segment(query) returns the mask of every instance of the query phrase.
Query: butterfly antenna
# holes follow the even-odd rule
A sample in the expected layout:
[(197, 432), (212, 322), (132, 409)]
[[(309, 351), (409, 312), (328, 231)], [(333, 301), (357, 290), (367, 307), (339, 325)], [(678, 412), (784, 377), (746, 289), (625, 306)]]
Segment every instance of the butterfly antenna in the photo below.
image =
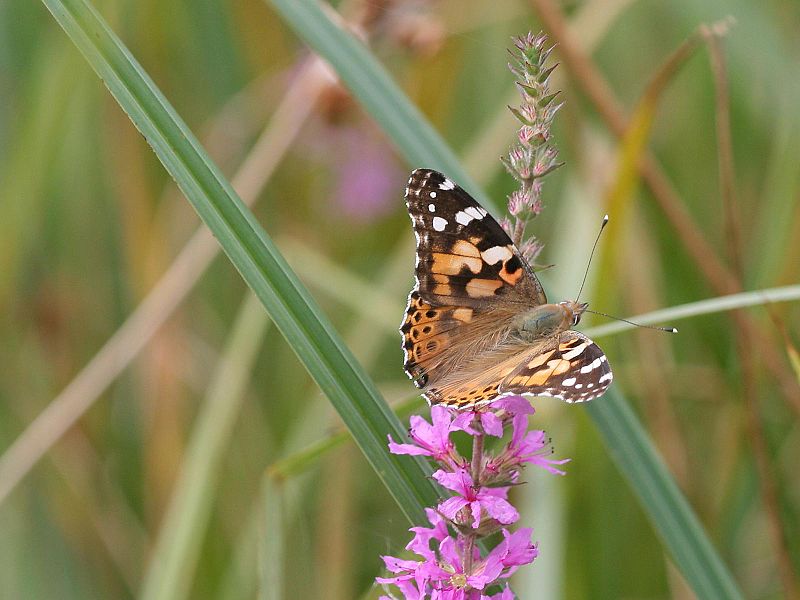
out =
[(626, 319), (614, 316), (604, 313), (587, 309), (586, 308), (585, 312), (590, 313), (620, 321), (639, 327), (661, 331), (671, 333), (676, 333), (678, 332), (677, 328), (673, 327), (662, 327), (639, 324)]
[(575, 303), (579, 300), (581, 294), (587, 278), (589, 270), (593, 257), (596, 248), (603, 230), (607, 224), (609, 220), (609, 216), (606, 214), (603, 219), (592, 249), (590, 256), (580, 288)]

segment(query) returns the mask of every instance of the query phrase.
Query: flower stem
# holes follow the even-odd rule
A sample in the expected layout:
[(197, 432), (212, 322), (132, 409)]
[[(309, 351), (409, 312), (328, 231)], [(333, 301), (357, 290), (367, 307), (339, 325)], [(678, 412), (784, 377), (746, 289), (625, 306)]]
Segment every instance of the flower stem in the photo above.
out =
[(468, 576), (472, 573), (473, 563), (474, 549), (476, 537), (476, 533), (470, 533), (465, 535), (464, 554), (463, 558), (464, 570), (464, 574)]
[[(516, 247), (520, 248), (524, 239), (525, 230), (527, 225), (529, 215), (525, 215), (524, 217), (518, 215), (514, 217), (515, 220), (513, 236), (513, 242)], [(529, 179), (523, 179), (521, 182), (521, 188), (524, 193), (529, 193), (531, 186)]]
[(474, 436), (473, 441), (473, 447), (471, 461), (471, 475), (473, 483), (475, 487), (480, 487), (481, 483), (482, 467), (482, 463), (484, 435), (481, 433)]
[[(481, 485), (483, 458), (484, 434), (478, 432), (473, 439), (473, 447), (471, 459), (471, 475), (474, 487), (477, 488)], [(473, 563), (474, 546), (477, 535), (478, 534), (471, 532), (465, 535), (464, 553), (463, 560), (465, 574), (471, 574)]]

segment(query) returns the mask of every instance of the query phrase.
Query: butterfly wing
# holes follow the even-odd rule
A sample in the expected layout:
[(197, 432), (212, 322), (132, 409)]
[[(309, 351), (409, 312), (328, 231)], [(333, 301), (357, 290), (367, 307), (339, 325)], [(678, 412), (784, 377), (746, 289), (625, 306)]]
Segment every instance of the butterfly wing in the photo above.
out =
[(481, 347), (491, 344), (504, 322), (532, 306), (546, 302), (544, 291), (530, 268), (500, 225), (465, 191), (443, 175), (433, 170), (417, 169), (411, 174), (405, 196), (417, 240), (416, 284), (411, 293), (401, 329), (405, 359), (404, 370), (419, 388), (440, 380)]
[(499, 387), (500, 394), (508, 393), (527, 394), (555, 397), (570, 403), (589, 401), (603, 394), (611, 383), (613, 376), (605, 354), (593, 341), (579, 332), (569, 330), (560, 334), (555, 342), (537, 349), (525, 356), (520, 356), (517, 368), (505, 376)]
[(463, 189), (440, 173), (426, 169), (417, 169), (411, 174), (405, 196), (417, 240), (416, 288), (423, 299), (432, 305), (469, 307), (479, 311), (486, 311), (499, 300), (508, 305), (519, 304), (527, 308), (547, 301), (542, 287), (535, 275), (498, 222)]
[(501, 389), (502, 382), (518, 368), (525, 350), (530, 351), (529, 347), (508, 348), (494, 356), (482, 358), (432, 384), (423, 394), (432, 406), (439, 404), (456, 409), (470, 409), (487, 404), (508, 393)]

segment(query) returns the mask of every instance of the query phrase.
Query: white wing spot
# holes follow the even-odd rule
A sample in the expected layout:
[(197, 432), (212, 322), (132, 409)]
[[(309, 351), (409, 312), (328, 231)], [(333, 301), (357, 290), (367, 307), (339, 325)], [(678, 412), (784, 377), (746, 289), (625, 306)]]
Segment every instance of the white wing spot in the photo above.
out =
[[(576, 357), (580, 355), (588, 345), (587, 343), (582, 343), (576, 347), (572, 350), (564, 354), (562, 354), (562, 358), (566, 360), (571, 360)], [(582, 371), (583, 373), (583, 368)]]
[(436, 192), (432, 191), (430, 193), (430, 197), (432, 198), (436, 198), (437, 195)]
[(500, 261), (508, 260), (512, 255), (511, 250), (506, 246), (495, 246), (484, 251), (481, 255), (483, 260), (489, 265), (493, 265)]
[(475, 219), (481, 220), (487, 213), (486, 211), (478, 207), (471, 207), (466, 208), (464, 212), (468, 215)]
[(581, 368), (580, 372), (583, 373), (587, 373), (591, 371), (600, 366), (601, 362), (602, 362), (601, 358), (597, 358), (591, 363)]
[(576, 389), (580, 389), (583, 388), (583, 384), (579, 383), (578, 382), (575, 386)]
[(435, 205), (432, 203), (428, 205), (428, 209), (431, 213), (435, 212)]
[(454, 189), (455, 185), (452, 181), (446, 178), (445, 179), (438, 187), (442, 190), (450, 190)]
[(587, 386), (587, 388), (591, 388), (594, 387), (594, 383), (588, 383)]
[(572, 377), (573, 378), (569, 378), (562, 381), (562, 385), (565, 386), (570, 387), (574, 385), (576, 381), (576, 378)]
[(474, 218), (463, 211), (456, 212), (456, 221), (460, 224), (464, 226), (468, 225)]
[(613, 376), (611, 372), (608, 372), (599, 378), (599, 382), (610, 381), (612, 380)]
[(433, 228), (437, 231), (443, 232), (448, 223), (448, 221), (438, 216), (433, 218)]

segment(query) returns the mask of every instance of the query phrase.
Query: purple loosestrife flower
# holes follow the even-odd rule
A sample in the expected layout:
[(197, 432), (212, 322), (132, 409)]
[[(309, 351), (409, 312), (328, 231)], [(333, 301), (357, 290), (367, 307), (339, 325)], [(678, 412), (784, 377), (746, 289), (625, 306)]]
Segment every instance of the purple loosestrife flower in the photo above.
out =
[[(554, 466), (565, 462), (545, 458), (551, 451), (543, 431), (527, 431), (528, 417), (536, 412), (529, 402), (521, 396), (505, 396), (488, 406), (457, 413), (440, 405), (431, 408), (431, 423), (418, 416), (412, 416), (409, 436), (413, 443), (397, 443), (389, 436), (389, 447), (392, 453), (429, 456), (441, 466), (432, 477), (455, 495), (440, 502), (436, 509), (425, 509), (431, 527), (412, 527), (413, 538), (405, 547), (421, 559), (406, 559), (384, 555), (383, 561), (391, 576), (375, 578), (379, 584), (395, 586), (406, 600), (450, 599), (473, 600), (512, 600), (515, 596), (507, 586), (503, 591), (490, 595), (483, 593), (488, 587), (508, 577), (522, 565), (534, 562), (539, 548), (531, 542), (531, 530), (526, 528), (511, 532), (505, 527), (519, 520), (519, 513), (507, 498), (510, 484), (516, 483), (520, 472), (527, 463), (533, 463), (553, 473), (564, 474)], [(457, 431), (467, 433), (477, 441), (490, 434), (501, 439), (508, 424), (511, 428), (510, 440), (494, 454), (473, 449), (473, 461), (468, 461), (457, 452), (450, 436)], [(483, 558), (476, 540), (499, 530), (504, 539)], [(391, 600), (395, 596), (382, 596)]]
[(389, 434), (389, 450), (394, 454), (422, 455), (432, 457), (435, 461), (446, 464), (452, 469), (462, 468), (467, 464), (466, 460), (458, 454), (453, 443), (449, 438), (453, 418), (450, 410), (440, 406), (436, 406), (431, 409), (431, 423), (416, 415), (411, 416), (409, 435), (414, 444), (397, 444)]
[[(490, 517), (505, 525), (513, 523), (519, 519), (519, 512), (506, 500), (508, 487), (498, 487), (488, 488), (475, 485), (471, 476), (466, 470), (460, 469), (453, 473), (449, 473), (439, 470), (433, 474), (433, 478), (445, 488), (455, 491), (458, 495), (452, 497), (439, 504), (438, 509), (441, 514), (455, 523), (460, 525), (467, 524), (471, 515), (473, 528), (478, 528), (481, 523), (483, 510)], [(462, 510), (468, 507), (468, 511)]]
[(418, 527), (413, 527), (409, 530), (415, 534), (405, 549), (412, 551), (428, 560), (434, 559), (435, 555), (430, 546), (430, 541), (435, 540), (441, 543), (449, 534), (445, 519), (433, 509), (427, 508), (425, 510), (428, 520), (433, 526), (432, 528)]
[(510, 441), (502, 452), (486, 461), (485, 470), (492, 475), (487, 481), (492, 483), (515, 482), (520, 470), (527, 462), (540, 467), (554, 474), (565, 475), (564, 471), (558, 469), (554, 466), (565, 464), (571, 459), (554, 460), (545, 457), (552, 454), (552, 449), (544, 431), (540, 430), (528, 431), (528, 415), (534, 414), (535, 410), (529, 403), (519, 396), (513, 396), (499, 400), (495, 405), (505, 408), (511, 414), (512, 430), (512, 436)]
[[(485, 433), (497, 437), (502, 437), (503, 433), (503, 422), (495, 413), (483, 408), (460, 412), (455, 418), (451, 426), (453, 430), (460, 430), (472, 435), (479, 435)], [(473, 427), (473, 422), (479, 428)]]
[[(509, 588), (490, 596), (482, 593), (487, 587), (511, 576), (520, 566), (531, 563), (538, 555), (538, 547), (531, 542), (532, 529), (524, 528), (512, 533), (502, 529), (503, 540), (483, 559), (478, 548), (448, 535), (441, 519), (432, 511), (427, 512), (432, 528), (415, 528), (415, 539), (406, 547), (421, 556), (423, 560), (406, 560), (389, 556), (382, 557), (387, 569), (395, 576), (375, 578), (379, 584), (396, 586), (407, 600), (442, 599), (487, 600), (512, 600), (514, 595)], [(438, 542), (435, 549), (430, 547), (431, 539)], [(393, 596), (380, 596), (390, 600)]]

